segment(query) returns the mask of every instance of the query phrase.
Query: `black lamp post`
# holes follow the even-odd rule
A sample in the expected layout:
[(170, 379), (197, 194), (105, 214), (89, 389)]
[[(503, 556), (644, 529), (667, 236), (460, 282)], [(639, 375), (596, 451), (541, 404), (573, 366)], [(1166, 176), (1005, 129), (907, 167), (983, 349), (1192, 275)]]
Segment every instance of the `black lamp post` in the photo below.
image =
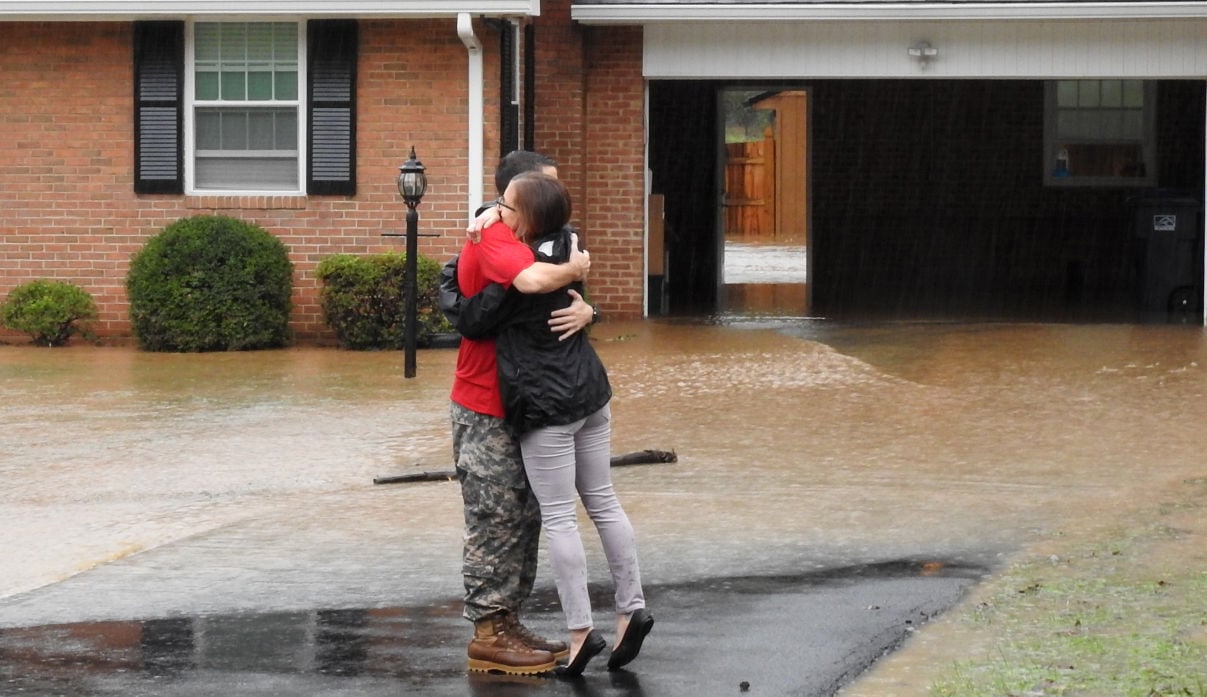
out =
[(404, 339), (405, 358), (404, 371), (405, 378), (413, 378), (416, 373), (417, 297), (418, 290), (417, 277), (417, 263), (418, 213), (416, 209), (426, 192), (427, 184), (424, 167), (416, 158), (414, 146), (412, 144), (409, 157), (400, 168), (400, 173), (397, 180), (397, 187), (408, 209), (406, 219), (406, 297)]

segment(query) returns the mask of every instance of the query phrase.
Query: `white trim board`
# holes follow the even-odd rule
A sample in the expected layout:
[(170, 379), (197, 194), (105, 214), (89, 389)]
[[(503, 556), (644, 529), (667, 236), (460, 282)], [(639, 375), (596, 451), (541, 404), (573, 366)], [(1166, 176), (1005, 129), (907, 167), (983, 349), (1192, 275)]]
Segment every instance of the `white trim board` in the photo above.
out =
[(368, 17), (392, 18), (397, 17), (454, 17), (461, 13), (495, 16), (509, 16), (540, 15), (540, 0), (257, 0), (44, 0), (34, 1), (8, 0), (0, 3), (0, 21), (73, 21), (120, 20), (193, 17), (215, 15), (246, 16), (290, 16), (355, 18)]
[[(746, 22), (655, 24), (644, 27), (643, 74), (650, 79), (903, 78), (954, 79), (1147, 78), (1158, 79), (1203, 79), (1207, 74), (1207, 20), (1148, 20), (1016, 22)], [(925, 40), (938, 52), (925, 62), (909, 55), (909, 48)]]

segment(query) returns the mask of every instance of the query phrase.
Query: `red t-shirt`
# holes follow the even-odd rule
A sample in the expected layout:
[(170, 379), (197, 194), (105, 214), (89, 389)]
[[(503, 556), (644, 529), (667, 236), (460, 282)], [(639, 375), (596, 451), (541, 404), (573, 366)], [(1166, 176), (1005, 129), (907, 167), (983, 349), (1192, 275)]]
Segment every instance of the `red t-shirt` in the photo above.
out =
[[(457, 278), (462, 294), (467, 297), (475, 294), (491, 283), (499, 283), (509, 288), (517, 275), (534, 262), (534, 254), (530, 248), (518, 240), (507, 226), (499, 222), (483, 230), (480, 243), (467, 242), (461, 252), (457, 267)], [(460, 345), (451, 397), (453, 401), (473, 411), (502, 418), (504, 414), (497, 373), (496, 347), (494, 339), (474, 340), (463, 338)]]

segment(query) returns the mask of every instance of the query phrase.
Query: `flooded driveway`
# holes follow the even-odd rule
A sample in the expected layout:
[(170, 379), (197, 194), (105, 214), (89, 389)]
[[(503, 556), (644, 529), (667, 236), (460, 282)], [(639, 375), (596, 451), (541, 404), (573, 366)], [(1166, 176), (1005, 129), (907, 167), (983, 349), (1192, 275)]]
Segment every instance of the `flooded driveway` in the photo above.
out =
[[(668, 607), (686, 601), (676, 588), (703, 594), (712, 583), (739, 589), (783, 578), (805, 585), (837, 569), (906, 569), (892, 582), (943, 567), (964, 587), (1007, 555), (1053, 530), (1086, 525), (1142, 501), (1150, 484), (1204, 474), (1207, 337), (1200, 327), (892, 323), (861, 325), (769, 320), (716, 326), (651, 322), (601, 324), (593, 335), (614, 383), (615, 454), (648, 449), (674, 450), (679, 462), (616, 469), (616, 485), (637, 529), (644, 579)], [(393, 608), (424, 608), (450, 620), (434, 645), (459, 661), (469, 630), (456, 621), (460, 559), (460, 498), (455, 482), (373, 485), (374, 477), (451, 469), (446, 405), (455, 351), (421, 351), (417, 379), (402, 379), (402, 353), (357, 353), (315, 348), (240, 354), (150, 355), (127, 348), (2, 346), (0, 350), (0, 556), (0, 624), (9, 657), (21, 643), (17, 628), (90, 622), (169, 622), (151, 629), (171, 636), (178, 618), (212, 617), (211, 637), (243, 616), (278, 617), (315, 652), (319, 609), (394, 612)], [(557, 631), (547, 566), (542, 559), (542, 630)], [(669, 621), (660, 626), (668, 645), (693, 646)], [(605, 578), (598, 545), (588, 537), (593, 579)], [(775, 607), (762, 606), (748, 616), (773, 617)], [(742, 612), (726, 608), (727, 622), (742, 622)], [(448, 667), (466, 688), (461, 662)], [(640, 694), (620, 684), (617, 694)]]

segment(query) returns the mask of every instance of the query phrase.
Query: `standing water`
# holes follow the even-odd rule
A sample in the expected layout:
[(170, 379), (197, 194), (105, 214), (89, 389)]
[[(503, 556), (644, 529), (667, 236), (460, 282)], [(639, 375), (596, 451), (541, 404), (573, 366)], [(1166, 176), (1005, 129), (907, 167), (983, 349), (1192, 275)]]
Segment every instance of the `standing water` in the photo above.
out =
[[(865, 325), (770, 320), (714, 326), (650, 322), (600, 324), (592, 337), (613, 378), (616, 454), (652, 449), (675, 451), (676, 463), (617, 468), (614, 480), (638, 533), (644, 581), (650, 587), (741, 577), (789, 578), (838, 567), (932, 560), (987, 566), (1054, 531), (1092, 525), (1124, 507), (1141, 504), (1154, 485), (1203, 475), (1206, 336), (1193, 327), (893, 323)], [(0, 526), (0, 628), (88, 621), (306, 611), (331, 608), (449, 607), (460, 589), (460, 497), (455, 481), (374, 486), (374, 477), (451, 470), (447, 404), (455, 351), (422, 351), (415, 380), (402, 379), (402, 355), (315, 348), (232, 354), (149, 354), (128, 348), (0, 346)], [(597, 543), (587, 535), (593, 579), (605, 575)], [(553, 585), (544, 558), (538, 587)]]

